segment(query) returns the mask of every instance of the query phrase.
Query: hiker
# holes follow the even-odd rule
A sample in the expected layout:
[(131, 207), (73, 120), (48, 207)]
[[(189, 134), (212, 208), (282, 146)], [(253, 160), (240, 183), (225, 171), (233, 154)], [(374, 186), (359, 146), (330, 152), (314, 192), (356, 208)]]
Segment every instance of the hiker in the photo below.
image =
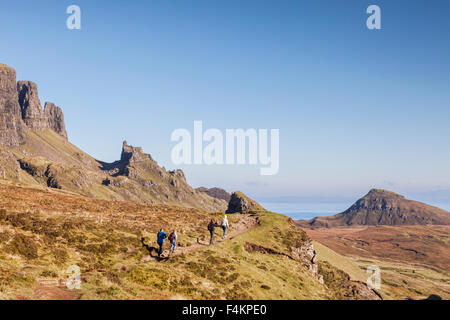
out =
[(157, 242), (159, 246), (158, 257), (159, 258), (160, 258), (162, 253), (163, 253), (163, 246), (164, 242), (167, 237), (166, 233), (164, 232), (162, 228), (161, 228), (157, 235)]
[(169, 239), (171, 245), (170, 248), (169, 256), (176, 250), (177, 242), (177, 234), (176, 230), (173, 230), (171, 234), (170, 234), (168, 239)]
[(229, 227), (229, 223), (227, 217), (227, 215), (226, 215), (222, 218), (221, 223), (221, 227), (223, 230), (223, 238), (224, 240), (226, 236), (226, 232)]
[(215, 227), (219, 227), (218, 226), (214, 219), (211, 219), (210, 223), (208, 225), (208, 229), (210, 232), (210, 245), (213, 245), (214, 243), (213, 241), (214, 237), (214, 233)]

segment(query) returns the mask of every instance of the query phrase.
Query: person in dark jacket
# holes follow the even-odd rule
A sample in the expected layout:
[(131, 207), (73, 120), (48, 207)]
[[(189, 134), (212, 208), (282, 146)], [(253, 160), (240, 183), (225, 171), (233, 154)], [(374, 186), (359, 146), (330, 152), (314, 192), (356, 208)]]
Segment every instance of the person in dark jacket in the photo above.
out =
[(216, 223), (214, 219), (211, 219), (210, 223), (208, 225), (208, 229), (210, 232), (210, 245), (213, 245), (214, 243), (214, 235), (215, 227), (216, 227), (220, 226)]
[(164, 242), (167, 237), (166, 233), (164, 232), (162, 228), (161, 228), (157, 235), (157, 242), (159, 246), (158, 257), (159, 258), (160, 258), (162, 253), (163, 253), (163, 246)]

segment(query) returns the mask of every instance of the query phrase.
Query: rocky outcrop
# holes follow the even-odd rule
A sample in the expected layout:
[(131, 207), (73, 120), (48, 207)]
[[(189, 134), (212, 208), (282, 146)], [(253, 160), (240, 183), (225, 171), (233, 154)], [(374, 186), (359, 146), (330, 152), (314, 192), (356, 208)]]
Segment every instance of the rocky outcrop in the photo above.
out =
[(17, 84), (18, 99), (21, 110), (22, 118), (25, 123), (27, 127), (33, 130), (42, 130), (48, 128), (48, 123), (47, 118), (44, 114), (38, 95), (38, 90), (37, 86), (34, 82), (28, 81), (19, 81)]
[(66, 131), (64, 119), (64, 115), (61, 108), (52, 103), (48, 102), (46, 102), (44, 109), (44, 113), (47, 118), (48, 124), (48, 128), (54, 131), (66, 139), (68, 139), (68, 136)]
[(241, 192), (237, 191), (232, 194), (230, 199), (226, 213), (247, 213), (255, 211), (255, 212), (260, 211), (265, 211), (265, 209), (255, 201), (249, 198), (244, 194)]
[(390, 191), (379, 189), (372, 189), (369, 193), (359, 200), (347, 210), (342, 213), (328, 217), (318, 217), (311, 220), (303, 221), (297, 221), (298, 226), (323, 227), (332, 227), (362, 225), (369, 225), (373, 226), (380, 225), (425, 225), (429, 224), (438, 225), (450, 225), (450, 213), (442, 209), (419, 202), (407, 199), (400, 195)]
[(180, 169), (169, 171), (162, 167), (153, 159), (151, 155), (145, 153), (141, 147), (136, 147), (129, 145), (125, 140), (122, 146), (121, 159), (112, 163), (101, 163), (101, 168), (104, 174), (109, 175), (102, 180), (101, 184), (110, 189), (109, 192), (114, 192), (120, 195), (127, 200), (140, 201), (144, 200), (151, 203), (160, 203), (175, 204), (203, 209), (207, 211), (216, 212), (221, 212), (225, 211), (227, 203), (223, 200), (217, 199), (196, 191), (187, 183), (184, 172)]
[(323, 284), (323, 275), (319, 274), (319, 270), (317, 262), (317, 253), (313, 246), (312, 241), (308, 240), (303, 242), (300, 247), (291, 247), (292, 257), (296, 260), (304, 260), (304, 265), (308, 268), (312, 275), (316, 277), (319, 282)]
[(144, 153), (142, 148), (140, 147), (135, 147), (128, 145), (127, 141), (124, 141), (122, 147), (121, 159), (120, 161), (129, 163), (136, 162), (140, 162), (150, 160), (148, 161), (153, 161), (152, 157), (148, 154)]
[[(357, 281), (352, 281), (349, 275), (343, 271), (333, 267), (319, 260), (318, 254), (314, 247), (312, 240), (308, 239), (302, 242), (299, 247), (292, 247), (291, 252), (292, 258), (298, 261), (303, 261), (305, 267), (307, 267), (311, 274), (318, 279), (319, 283), (326, 285), (328, 288), (340, 293), (339, 299), (374, 300), (379, 300), (383, 297), (376, 291), (371, 289), (364, 283)], [(338, 287), (338, 289), (332, 287)]]
[(0, 64), (0, 144), (8, 146), (17, 146), (24, 143), (24, 134), (26, 127), (22, 120), (21, 112), (17, 97), (16, 72), (15, 70), (5, 65)]
[(64, 122), (64, 116), (62, 110), (52, 103), (46, 103), (44, 110), (39, 99), (37, 86), (34, 82), (28, 81), (22, 81), (16, 82), (16, 74), (15, 70), (5, 65), (0, 64), (0, 144), (7, 146), (17, 146), (25, 143), (25, 131), (28, 129), (36, 131), (38, 130), (51, 129), (66, 139), (67, 135)]
[(228, 202), (228, 204), (231, 199), (231, 194), (226, 191), (226, 190), (219, 188), (210, 188), (200, 187), (196, 189), (196, 191), (205, 193), (214, 198), (220, 199)]
[(315, 251), (311, 241), (307, 241), (300, 246), (302, 247), (292, 247), (290, 255), (276, 250), (252, 243), (246, 242), (244, 245), (244, 249), (248, 252), (257, 252), (265, 254), (284, 256), (288, 258), (302, 263), (319, 282), (319, 283), (323, 284), (323, 276), (319, 274), (319, 269), (315, 259), (317, 255)]
[(184, 172), (180, 169), (175, 169), (177, 170), (169, 171), (169, 174), (180, 179), (186, 183), (186, 178)]
[(62, 110), (54, 104), (47, 101), (43, 110), (39, 99), (37, 86), (34, 82), (28, 81), (19, 81), (17, 84), (18, 100), (21, 110), (21, 116), (27, 127), (32, 130), (38, 130), (51, 129), (66, 139), (68, 136), (65, 128), (64, 117)]

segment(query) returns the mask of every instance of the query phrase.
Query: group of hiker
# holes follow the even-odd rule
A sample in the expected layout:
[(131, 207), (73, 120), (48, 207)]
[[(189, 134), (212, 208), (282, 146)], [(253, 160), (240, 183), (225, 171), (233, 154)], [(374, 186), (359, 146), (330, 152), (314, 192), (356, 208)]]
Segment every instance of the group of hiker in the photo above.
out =
[[(167, 236), (162, 227), (157, 234), (157, 243), (159, 247), (158, 254), (158, 258), (160, 258), (163, 252), (163, 247), (166, 237), (170, 242), (170, 247), (169, 256), (176, 251), (178, 235), (176, 230), (174, 230)], [(219, 225), (213, 218), (209, 223), (207, 227), (210, 233), (210, 245), (214, 245), (214, 233), (216, 227), (221, 227), (223, 231), (223, 239), (226, 237), (226, 233), (229, 227), (228, 219), (226, 214), (221, 220)]]
[(211, 219), (210, 223), (208, 225), (208, 229), (210, 232), (210, 245), (213, 245), (214, 243), (214, 236), (215, 228), (217, 227), (221, 227), (223, 230), (223, 240), (226, 236), (226, 232), (229, 226), (228, 219), (226, 215), (221, 219), (220, 225), (216, 223), (214, 219)]
[(170, 241), (171, 246), (170, 247), (169, 256), (174, 252), (175, 252), (177, 244), (177, 240), (178, 236), (177, 235), (177, 231), (175, 230), (172, 231), (168, 237), (166, 233), (165, 233), (163, 229), (161, 228), (158, 233), (157, 236), (157, 242), (159, 246), (158, 255), (159, 259), (160, 258), (163, 252), (163, 245), (166, 238)]

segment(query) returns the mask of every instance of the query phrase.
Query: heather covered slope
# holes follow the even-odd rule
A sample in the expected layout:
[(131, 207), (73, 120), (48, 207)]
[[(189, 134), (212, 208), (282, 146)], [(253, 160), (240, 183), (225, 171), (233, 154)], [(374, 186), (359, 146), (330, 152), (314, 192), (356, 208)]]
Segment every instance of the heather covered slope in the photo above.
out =
[[(319, 259), (323, 258), (352, 275), (359, 276), (347, 267), (355, 264), (363, 273), (363, 277), (367, 278), (366, 268), (374, 265), (380, 267), (382, 283), (380, 292), (385, 299), (424, 299), (434, 293), (445, 299), (450, 299), (450, 253), (449, 248), (450, 226), (436, 225), (415, 225), (413, 226), (367, 226), (324, 228), (304, 228), (309, 236), (316, 241), (315, 247), (319, 254)], [(328, 250), (334, 250), (335, 254), (328, 254)]]
[(378, 189), (372, 189), (367, 195), (357, 201), (357, 202), (344, 212), (330, 217), (317, 217), (311, 220), (305, 221), (296, 221), (299, 226), (319, 227), (331, 227), (363, 225), (450, 225), (450, 213), (442, 209), (419, 202), (407, 199), (402, 196), (390, 191)]
[(70, 191), (83, 195), (102, 199), (123, 200), (150, 203), (161, 203), (182, 205), (188, 207), (199, 208), (209, 211), (225, 211), (227, 203), (222, 200), (213, 198), (190, 187), (187, 182), (181, 170), (167, 171), (161, 167), (148, 155), (143, 152), (141, 148), (135, 148), (124, 143), (122, 150), (121, 160), (111, 164), (99, 162), (50, 129), (40, 131), (34, 131), (28, 130), (25, 135), (25, 143), (15, 147), (0, 146), (0, 152), (4, 155), (0, 161), (0, 178), (35, 185), (40, 185)]
[[(0, 181), (0, 299), (193, 299), (378, 299), (377, 295), (358, 282), (354, 282), (343, 272), (326, 263), (318, 262), (310, 240), (303, 231), (295, 227), (287, 217), (263, 211), (257, 215), (230, 215), (231, 231), (243, 221), (254, 219), (260, 223), (249, 225), (247, 231), (212, 246), (198, 246), (197, 241), (204, 244), (207, 236), (206, 224), (211, 217), (220, 218), (217, 214), (209, 214), (204, 211), (173, 206), (93, 199), (50, 188), (32, 187)], [(179, 233), (179, 246), (183, 250), (197, 245), (197, 249), (162, 262), (152, 258), (147, 249), (142, 246), (140, 239), (144, 237), (149, 247), (154, 246), (156, 231), (161, 227), (170, 230), (176, 228)], [(67, 269), (75, 264), (81, 268), (81, 290), (68, 290), (63, 285), (49, 284), (48, 280), (63, 280), (67, 278)]]

